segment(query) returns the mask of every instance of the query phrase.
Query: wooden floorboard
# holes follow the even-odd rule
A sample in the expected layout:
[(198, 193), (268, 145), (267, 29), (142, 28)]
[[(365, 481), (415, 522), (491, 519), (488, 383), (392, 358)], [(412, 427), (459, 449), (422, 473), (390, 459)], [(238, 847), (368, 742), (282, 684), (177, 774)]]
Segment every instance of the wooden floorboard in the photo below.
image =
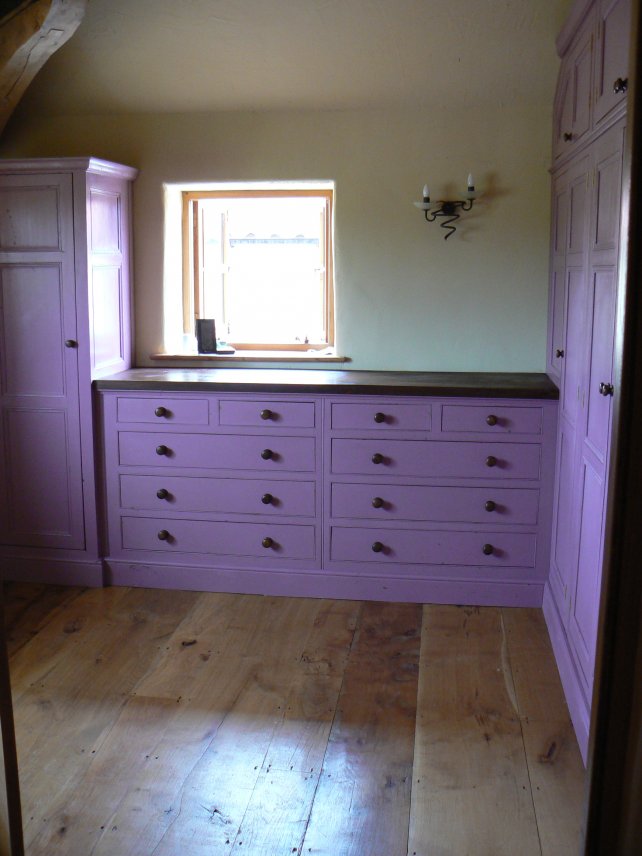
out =
[(504, 649), (504, 639), (500, 609), (492, 608), (432, 606), (425, 608), (422, 638), (418, 707), (419, 711), (416, 734), (409, 849), (410, 853), (458, 856), (538, 856), (540, 850), (537, 825), (512, 678)]
[(333, 856), (499, 856), (503, 854), (558, 856), (578, 851), (584, 775), (541, 614), (536, 610), (386, 604), (133, 589), (76, 589), (10, 583), (5, 614), (12, 645), (11, 667), (27, 852), (35, 856), (177, 856), (321, 854)]
[(513, 676), (534, 805), (536, 812), (542, 856), (549, 856), (577, 852), (582, 826), (585, 778), (578, 745), (570, 722), (542, 612), (534, 609), (513, 610), (505, 609), (502, 614), (511, 669)]

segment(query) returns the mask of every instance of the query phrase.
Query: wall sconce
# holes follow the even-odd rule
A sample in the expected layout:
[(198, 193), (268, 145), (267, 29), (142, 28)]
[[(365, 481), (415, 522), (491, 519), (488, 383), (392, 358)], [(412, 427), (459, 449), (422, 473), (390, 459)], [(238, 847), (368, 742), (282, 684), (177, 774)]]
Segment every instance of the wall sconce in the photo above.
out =
[(467, 187), (463, 200), (443, 200), (431, 204), (428, 186), (424, 185), (422, 202), (414, 202), (415, 206), (424, 211), (426, 222), (433, 222), (438, 218), (444, 218), (439, 225), (448, 231), (444, 237), (445, 241), (456, 231), (456, 227), (451, 224), (461, 217), (458, 209), (462, 211), (469, 211), (473, 206), (474, 201), (478, 196), (475, 190), (472, 174), (468, 174)]

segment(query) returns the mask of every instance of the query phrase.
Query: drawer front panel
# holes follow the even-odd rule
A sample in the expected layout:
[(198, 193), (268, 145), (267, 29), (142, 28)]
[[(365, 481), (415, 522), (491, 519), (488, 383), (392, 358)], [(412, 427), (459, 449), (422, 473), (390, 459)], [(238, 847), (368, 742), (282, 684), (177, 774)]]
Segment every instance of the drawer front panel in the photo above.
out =
[(121, 465), (130, 466), (181, 468), (253, 470), (270, 472), (281, 471), (313, 472), (315, 468), (315, 441), (314, 437), (248, 436), (193, 434), (172, 434), (133, 432), (119, 432), (119, 460)]
[(332, 442), (332, 472), (338, 474), (363, 474), (377, 477), (388, 476), (444, 477), (493, 480), (498, 479), (538, 479), (540, 475), (540, 462), (541, 450), (539, 444), (450, 442), (430, 442), (410, 440), (357, 440), (334, 438)]
[(491, 405), (486, 406), (470, 405), (444, 405), (442, 411), (442, 431), (447, 432), (478, 432), (496, 435), (515, 433), (541, 434), (543, 417), (542, 408), (532, 407), (511, 407)]
[(225, 478), (221, 479), (177, 476), (120, 475), (120, 500), (122, 508), (146, 510), (155, 510), (160, 514), (171, 512), (192, 512), (314, 517), (315, 513), (315, 484), (311, 482)]
[[(171, 553), (175, 552), (208, 554), (221, 556), (284, 559), (313, 559), (315, 555), (315, 530), (313, 526), (299, 525), (280, 525), (268, 520), (264, 523), (238, 523), (127, 517), (122, 517), (121, 522), (122, 543), (123, 549), (150, 550)], [(272, 539), (268, 546), (262, 545), (266, 538)]]
[(315, 424), (315, 408), (313, 402), (259, 401), (240, 401), (223, 399), (219, 403), (219, 424), (225, 426), (245, 426), (265, 428), (274, 427), (293, 428), (312, 428)]
[(153, 423), (161, 425), (176, 424), (207, 425), (209, 420), (208, 411), (208, 403), (206, 399), (167, 398), (161, 395), (156, 398), (118, 397), (117, 402), (117, 417), (119, 422), (146, 423)]
[(335, 430), (414, 430), (429, 431), (431, 427), (431, 407), (427, 404), (398, 404), (358, 403), (339, 402), (331, 404), (331, 427)]
[(538, 489), (455, 487), (377, 484), (353, 484), (333, 483), (331, 497), (331, 515), (336, 518), (353, 518), (385, 521), (402, 519), (418, 521), (483, 523), (490, 526), (500, 523), (527, 525), (536, 525), (538, 516), (539, 494)]
[[(441, 565), (449, 565), (489, 567), (516, 567), (531, 568), (535, 566), (536, 536), (531, 534), (519, 534), (495, 532), (464, 532), (375, 529), (333, 527), (331, 532), (330, 556), (333, 561)], [(484, 552), (484, 547), (489, 550), (488, 554)]]

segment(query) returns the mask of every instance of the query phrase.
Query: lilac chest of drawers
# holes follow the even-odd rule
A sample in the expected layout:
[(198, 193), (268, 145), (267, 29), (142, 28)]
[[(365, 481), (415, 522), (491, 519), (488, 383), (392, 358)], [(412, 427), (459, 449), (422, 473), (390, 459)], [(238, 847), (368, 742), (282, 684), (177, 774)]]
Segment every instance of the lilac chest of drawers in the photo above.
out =
[(517, 392), (501, 385), (459, 388), (454, 382), (428, 385), (427, 376), (384, 376), (378, 373), (270, 372), (263, 385), (256, 382), (261, 373), (242, 370), (206, 370), (187, 383), (185, 373), (131, 371), (99, 383), (103, 430), (107, 583), (308, 596), (505, 605), (540, 605), (548, 568), (557, 401), (547, 381)]

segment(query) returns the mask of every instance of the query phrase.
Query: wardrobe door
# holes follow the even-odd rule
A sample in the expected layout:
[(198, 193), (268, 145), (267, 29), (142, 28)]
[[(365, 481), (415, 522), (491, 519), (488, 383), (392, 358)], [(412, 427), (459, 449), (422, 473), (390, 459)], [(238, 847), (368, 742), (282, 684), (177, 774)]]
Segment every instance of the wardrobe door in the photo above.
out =
[(628, 62), (631, 19), (631, 0), (601, 0), (599, 10), (599, 20), (595, 78), (595, 98), (594, 119), (597, 125), (612, 111), (619, 107), (624, 108), (629, 75)]
[(84, 529), (78, 402), (78, 374), (72, 193), (72, 175), (24, 175), (0, 176), (0, 385), (2, 428), (3, 489), (0, 496), (2, 540), (5, 544), (83, 549)]
[(604, 134), (594, 147), (593, 200), (589, 251), (590, 271), (587, 310), (587, 338), (582, 397), (584, 404), (579, 430), (579, 461), (577, 497), (579, 505), (578, 550), (578, 569), (572, 599), (569, 633), (589, 691), (592, 686), (603, 558), (603, 536), (612, 411), (613, 380), (612, 376), (618, 265), (618, 247), (624, 126), (620, 124)]

